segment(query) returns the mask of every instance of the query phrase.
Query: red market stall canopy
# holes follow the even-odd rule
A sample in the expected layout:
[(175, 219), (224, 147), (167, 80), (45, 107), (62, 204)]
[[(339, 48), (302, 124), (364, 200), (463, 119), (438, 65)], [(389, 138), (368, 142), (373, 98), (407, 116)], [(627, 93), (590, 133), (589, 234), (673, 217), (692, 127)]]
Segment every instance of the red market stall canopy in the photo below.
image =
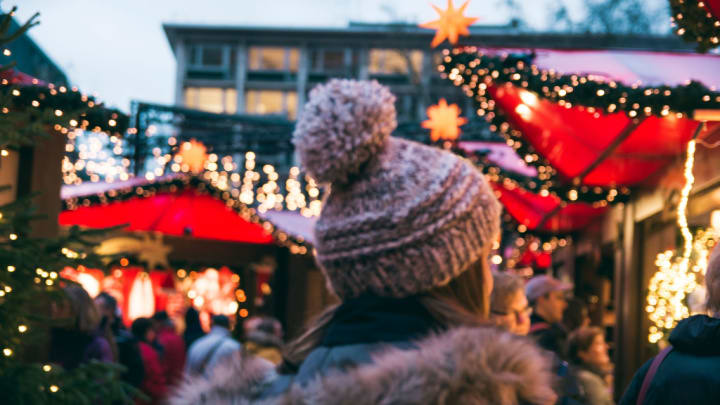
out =
[[(94, 185), (82, 185), (79, 190), (65, 189), (63, 193), (65, 208), (59, 218), (60, 225), (68, 226), (75, 225), (96, 228), (101, 228), (128, 224), (127, 230), (159, 232), (168, 235), (256, 244), (289, 243), (293, 237), (277, 229), (271, 222), (258, 216), (253, 209), (230, 197), (230, 193), (215, 188), (197, 177), (178, 176), (158, 179), (155, 183), (137, 179), (115, 185), (97, 184), (95, 193), (87, 194)], [(303, 243), (297, 240), (292, 243)]]
[(514, 181), (507, 180), (500, 182), (492, 181), (499, 169), (507, 175), (514, 174), (536, 178), (538, 173), (534, 168), (527, 166), (523, 160), (518, 157), (513, 148), (504, 143), (463, 141), (457, 144), (465, 155), (479, 152), (485, 154), (485, 159), (498, 168), (491, 168), (489, 176), (493, 189), (505, 208), (505, 212), (512, 218), (511, 225), (522, 233), (527, 232), (535, 234), (568, 234), (584, 228), (605, 213), (607, 204), (591, 204), (580, 202), (569, 203), (549, 194), (543, 195), (532, 193), (516, 185)]
[(534, 233), (555, 234), (567, 234), (583, 229), (606, 212), (607, 207), (598, 207), (585, 203), (565, 203), (558, 198), (550, 195), (544, 196), (529, 192), (508, 182), (501, 184), (490, 182), (507, 213), (511, 215), (519, 225), (518, 230), (522, 233), (529, 231)]
[[(454, 49), (446, 55), (441, 69), (476, 102), (478, 114), (486, 117), (494, 129), (500, 131), (526, 162), (538, 170), (538, 176), (518, 182), (524, 187), (536, 193), (544, 190), (565, 200), (594, 202), (619, 200), (629, 192), (628, 188), (642, 185), (684, 151), (686, 142), (693, 137), (701, 122), (691, 119), (694, 112), (703, 109), (720, 109), (720, 94), (713, 90), (720, 82), (720, 56), (645, 52), (536, 50), (534, 54), (513, 54), (506, 51), (503, 56), (486, 55), (475, 48)], [(720, 130), (720, 123), (710, 123), (698, 135), (702, 138)]]

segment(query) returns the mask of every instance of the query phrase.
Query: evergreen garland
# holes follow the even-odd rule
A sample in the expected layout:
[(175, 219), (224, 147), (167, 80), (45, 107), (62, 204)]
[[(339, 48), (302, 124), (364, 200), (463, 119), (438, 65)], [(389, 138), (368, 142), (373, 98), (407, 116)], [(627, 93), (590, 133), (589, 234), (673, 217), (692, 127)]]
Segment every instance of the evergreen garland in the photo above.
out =
[(704, 53), (720, 46), (720, 16), (713, 16), (702, 1), (694, 0), (670, 0), (670, 5), (672, 12), (672, 19), (677, 28), (675, 32), (679, 35), (686, 41), (692, 43), (696, 43), (698, 52)]

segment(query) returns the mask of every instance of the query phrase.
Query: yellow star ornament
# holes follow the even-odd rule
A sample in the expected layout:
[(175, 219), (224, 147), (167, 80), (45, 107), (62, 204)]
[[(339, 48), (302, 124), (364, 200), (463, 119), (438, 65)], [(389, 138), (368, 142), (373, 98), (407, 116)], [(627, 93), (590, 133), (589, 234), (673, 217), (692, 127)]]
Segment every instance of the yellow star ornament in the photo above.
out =
[(439, 15), (439, 19), (418, 25), (423, 28), (435, 29), (436, 33), (430, 46), (434, 48), (446, 39), (453, 45), (457, 43), (459, 35), (469, 36), (469, 32), (468, 27), (478, 20), (478, 18), (472, 17), (465, 17), (463, 14), (470, 0), (466, 0), (458, 9), (455, 9), (452, 0), (448, 0), (447, 10), (443, 10), (434, 5), (431, 5)]
[(468, 122), (467, 118), (460, 117), (461, 111), (457, 104), (448, 105), (445, 99), (440, 99), (437, 105), (430, 106), (427, 110), (428, 120), (422, 122), (422, 127), (431, 130), (430, 136), (433, 143), (439, 140), (450, 141), (457, 140), (461, 133), (460, 127)]
[(196, 174), (203, 171), (205, 163), (208, 158), (207, 149), (203, 143), (192, 139), (191, 141), (185, 142), (180, 146), (180, 150), (176, 155), (181, 157), (179, 159), (183, 165), (188, 165), (191, 172)]

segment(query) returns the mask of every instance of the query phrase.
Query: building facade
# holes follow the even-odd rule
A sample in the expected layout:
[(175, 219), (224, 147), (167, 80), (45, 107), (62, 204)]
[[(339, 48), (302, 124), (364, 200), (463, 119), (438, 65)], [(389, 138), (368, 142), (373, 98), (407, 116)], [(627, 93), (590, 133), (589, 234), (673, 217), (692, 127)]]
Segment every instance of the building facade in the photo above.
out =
[[(397, 98), (396, 104), (399, 122), (424, 120), (426, 108), (441, 98), (461, 106), (468, 117), (473, 115), (471, 100), (446, 80), (442, 80), (436, 69), (441, 57), (441, 50), (428, 47), (434, 35), (432, 31), (405, 24), (375, 24), (351, 23), (347, 28), (290, 28), (206, 26), (165, 24), (164, 29), (177, 61), (175, 84), (175, 106), (219, 113), (277, 115), (294, 121), (300, 113), (310, 90), (317, 84), (334, 77), (374, 79), (390, 87)], [(686, 49), (684, 45), (656, 37), (637, 38), (585, 36), (556, 33), (529, 33), (507, 26), (471, 26), (471, 36), (462, 39), (462, 44), (493, 48), (531, 49), (538, 48), (576, 48), (578, 43), (584, 44), (584, 48), (664, 49), (674, 46)]]

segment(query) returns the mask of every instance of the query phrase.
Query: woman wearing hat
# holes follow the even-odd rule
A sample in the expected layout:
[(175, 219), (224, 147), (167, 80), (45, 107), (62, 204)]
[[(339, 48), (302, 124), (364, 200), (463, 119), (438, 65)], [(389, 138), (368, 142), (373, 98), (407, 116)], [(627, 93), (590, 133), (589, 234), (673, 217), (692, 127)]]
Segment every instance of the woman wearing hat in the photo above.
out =
[(498, 233), (501, 208), (482, 174), (470, 163), (448, 152), (390, 136), (396, 126), (395, 97), (376, 81), (334, 80), (314, 88), (297, 125), (293, 140), (305, 171), (329, 188), (315, 231), (316, 258), (329, 287), (342, 301), (316, 319), (302, 336), (285, 348), (284, 364), (276, 370), (268, 367), (266, 362), (241, 353), (210, 379), (190, 381), (176, 395), (172, 404), (422, 404), (552, 404), (555, 398), (547, 363), (531, 341), (485, 326), (493, 280), (486, 258)]

